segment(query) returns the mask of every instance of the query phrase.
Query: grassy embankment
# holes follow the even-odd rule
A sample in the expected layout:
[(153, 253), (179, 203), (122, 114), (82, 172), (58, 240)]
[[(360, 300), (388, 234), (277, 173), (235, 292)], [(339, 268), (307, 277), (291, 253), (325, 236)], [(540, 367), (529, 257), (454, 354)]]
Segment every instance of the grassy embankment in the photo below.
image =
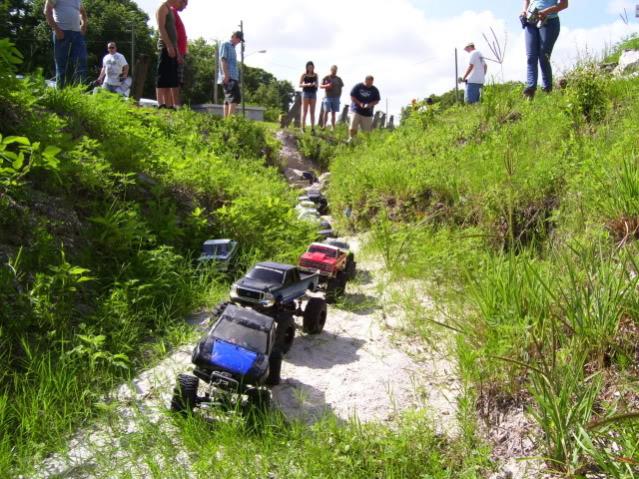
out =
[[(109, 94), (90, 96), (75, 90), (58, 91), (45, 88), (41, 79), (15, 80), (11, 64), (19, 58), (6, 42), (0, 45), (0, 364), (0, 477), (29, 476), (46, 454), (63, 448), (74, 431), (94, 421), (107, 422), (114, 409), (103, 402), (103, 394), (192, 337), (184, 319), (192, 310), (227, 294), (228, 284), (211, 272), (194, 269), (193, 260), (203, 239), (225, 236), (236, 238), (242, 244), (244, 266), (256, 259), (294, 260), (312, 236), (307, 226), (296, 222), (292, 208), (296, 199), (274, 167), (274, 146), (268, 130), (240, 119), (225, 121), (186, 112), (158, 112), (139, 109)], [(239, 415), (215, 426), (199, 418), (165, 418), (175, 429), (148, 423), (138, 434), (123, 434), (119, 449), (96, 451), (96, 469), (83, 472), (96, 477), (126, 477), (141, 469), (155, 477), (265, 477), (271, 471), (279, 477), (459, 477), (465, 470), (470, 478), (483, 459), (468, 452), (476, 448), (471, 437), (452, 443), (436, 436), (424, 414), (409, 415), (395, 428), (342, 423), (329, 417), (313, 426), (285, 422), (276, 413), (259, 416), (256, 423)], [(182, 444), (193, 467), (186, 467), (177, 458)]]
[(639, 299), (637, 287), (639, 269), (639, 156), (635, 130), (639, 120), (639, 79), (610, 79), (589, 66), (570, 73), (567, 88), (525, 103), (517, 86), (493, 86), (486, 89), (482, 104), (475, 108), (456, 107), (445, 111), (423, 106), (396, 132), (374, 134), (360, 147), (340, 155), (332, 165), (331, 202), (336, 211), (353, 208), (352, 227), (372, 232), (372, 243), (396, 278), (416, 278), (430, 280), (432, 295), (443, 305), (441, 314), (414, 314), (412, 328), (425, 337), (457, 331), (457, 353), (464, 382), (471, 386), (470, 407), (483, 414), (513, 404), (525, 404), (541, 431), (535, 441), (548, 468), (571, 476), (598, 469), (611, 477), (638, 477), (639, 460), (639, 400)]

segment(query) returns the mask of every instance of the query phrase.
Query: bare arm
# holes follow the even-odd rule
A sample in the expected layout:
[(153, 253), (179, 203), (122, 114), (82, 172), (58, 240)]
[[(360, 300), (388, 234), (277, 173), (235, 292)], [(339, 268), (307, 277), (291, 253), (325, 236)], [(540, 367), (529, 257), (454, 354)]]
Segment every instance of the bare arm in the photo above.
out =
[(98, 83), (102, 84), (106, 75), (106, 69), (104, 65), (101, 69), (98, 79), (97, 78)]
[(83, 5), (80, 6), (81, 26), (81, 33), (86, 36), (88, 25), (88, 17), (85, 9)]
[(48, 0), (46, 0), (43, 13), (44, 13), (47, 23), (55, 33), (57, 39), (62, 40), (64, 37), (64, 33), (57, 24), (54, 19), (53, 13), (53, 9), (54, 5)]
[(559, 12), (568, 8), (568, 0), (559, 0), (556, 4), (556, 5), (549, 7), (539, 12), (542, 19), (553, 13), (559, 13)]
[(472, 72), (474, 68), (474, 65), (470, 63), (465, 73), (462, 78), (462, 81), (466, 81)]
[(156, 17), (160, 34), (161, 39), (165, 46), (170, 57), (173, 58), (176, 56), (176, 52), (175, 47), (171, 41), (165, 26), (166, 18), (168, 14), (168, 8), (164, 4), (156, 11)]
[(302, 74), (300, 78), (300, 81), (299, 86), (303, 88), (304, 87), (308, 86), (304, 81), (304, 74)]
[(530, 3), (530, 0), (524, 0), (523, 5), (523, 9), (522, 14), (526, 15), (527, 14)]
[(125, 78), (129, 77), (128, 76), (129, 69), (129, 65), (128, 64), (124, 66), (122, 72), (122, 76)]
[(226, 58), (222, 58), (221, 61), (221, 67), (223, 75), (223, 81), (226, 85), (230, 79), (229, 73), (228, 62)]

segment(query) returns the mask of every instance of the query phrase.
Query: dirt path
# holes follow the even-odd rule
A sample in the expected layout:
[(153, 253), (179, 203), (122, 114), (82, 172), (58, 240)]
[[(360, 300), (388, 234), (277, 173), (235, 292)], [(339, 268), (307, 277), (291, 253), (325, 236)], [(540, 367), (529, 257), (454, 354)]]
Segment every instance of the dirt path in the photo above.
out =
[[(288, 418), (311, 422), (329, 413), (343, 420), (356, 417), (361, 421), (391, 421), (399, 412), (413, 408), (426, 408), (431, 414), (438, 430), (450, 434), (457, 433), (456, 400), (459, 390), (453, 361), (417, 342), (395, 333), (395, 329), (401, 327), (406, 313), (399, 305), (389, 305), (390, 292), (394, 287), (388, 283), (383, 267), (375, 258), (361, 257), (361, 238), (347, 238), (356, 254), (358, 265), (358, 278), (348, 285), (345, 297), (337, 306), (330, 305), (326, 327), (322, 334), (315, 336), (304, 335), (298, 329), (298, 336), (282, 367), (282, 383), (273, 389), (274, 403)], [(108, 398), (120, 417), (116, 422), (79, 432), (69, 444), (67, 453), (53, 456), (43, 464), (38, 477), (91, 477), (91, 467), (100, 451), (118, 451), (121, 435), (143, 432), (145, 421), (168, 428), (174, 427), (164, 418), (177, 374), (189, 371), (192, 345), (185, 345), (153, 368), (142, 373), (129, 384), (123, 385)], [(278, 137), (283, 144), (282, 157), (287, 166), (286, 174), (293, 187), (301, 187), (298, 172), (312, 169), (312, 165), (301, 157), (290, 134), (279, 132)], [(209, 321), (205, 311), (190, 320), (194, 326), (204, 330)]]

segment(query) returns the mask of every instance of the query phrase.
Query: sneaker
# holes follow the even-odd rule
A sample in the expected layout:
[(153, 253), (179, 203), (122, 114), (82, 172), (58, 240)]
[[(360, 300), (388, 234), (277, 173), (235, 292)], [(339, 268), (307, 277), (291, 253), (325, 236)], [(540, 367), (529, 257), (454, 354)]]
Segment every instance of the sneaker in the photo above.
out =
[(526, 87), (523, 91), (523, 95), (528, 99), (532, 100), (534, 97), (536, 92), (536, 88), (534, 87)]
[(552, 87), (542, 87), (541, 90), (546, 93), (551, 93), (553, 89)]

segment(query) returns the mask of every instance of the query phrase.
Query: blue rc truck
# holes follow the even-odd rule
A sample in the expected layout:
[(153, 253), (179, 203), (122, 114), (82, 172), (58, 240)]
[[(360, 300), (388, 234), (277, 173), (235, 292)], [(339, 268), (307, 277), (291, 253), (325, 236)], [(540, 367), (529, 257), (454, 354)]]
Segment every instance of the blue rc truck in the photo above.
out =
[[(179, 374), (171, 403), (171, 411), (184, 413), (204, 403), (219, 403), (231, 396), (247, 396), (250, 402), (262, 406), (267, 405), (270, 399), (269, 391), (264, 387), (279, 384), (282, 358), (291, 347), (295, 332), (294, 322), (283, 319), (277, 322), (271, 317), (241, 306), (224, 303), (217, 307), (213, 314), (215, 322), (208, 332), (193, 349), (192, 361), (195, 366), (192, 374)], [(209, 385), (202, 397), (198, 395), (200, 379)]]

